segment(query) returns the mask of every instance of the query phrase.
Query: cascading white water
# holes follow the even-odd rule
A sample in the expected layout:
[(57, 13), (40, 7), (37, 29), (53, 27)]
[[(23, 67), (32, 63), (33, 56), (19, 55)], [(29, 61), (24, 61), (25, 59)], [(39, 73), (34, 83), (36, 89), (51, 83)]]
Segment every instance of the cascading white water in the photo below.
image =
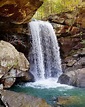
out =
[(42, 79), (46, 79), (52, 77), (57, 77), (62, 73), (61, 62), (59, 50), (58, 42), (54, 31), (52, 26), (49, 22), (39, 21), (33, 21), (29, 23), (32, 36), (32, 49), (30, 57), (30, 71), (34, 76), (36, 81), (37, 80)]

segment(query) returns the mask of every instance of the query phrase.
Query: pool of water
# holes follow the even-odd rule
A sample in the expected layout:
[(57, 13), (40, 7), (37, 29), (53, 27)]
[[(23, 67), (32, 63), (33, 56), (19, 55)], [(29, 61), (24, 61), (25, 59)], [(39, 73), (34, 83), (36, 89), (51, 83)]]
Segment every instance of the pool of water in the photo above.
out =
[[(49, 104), (54, 105), (55, 103), (55, 99), (59, 97), (66, 97), (64, 98), (69, 97), (67, 98), (71, 97), (71, 98), (70, 102), (68, 99), (68, 103), (70, 103), (65, 105), (66, 106), (60, 106), (63, 107), (85, 107), (85, 89), (76, 88), (71, 86), (63, 85), (56, 83), (57, 84), (53, 83), (51, 81), (47, 82), (49, 81), (43, 81), (45, 82), (39, 81), (41, 82), (28, 83), (21, 85), (19, 85), (12, 87), (11, 91), (12, 90), (16, 92), (19, 92), (26, 93), (26, 94), (42, 98), (46, 100)], [(67, 104), (67, 100), (64, 101), (64, 102), (66, 101)], [(48, 83), (50, 82), (51, 82), (52, 83)]]

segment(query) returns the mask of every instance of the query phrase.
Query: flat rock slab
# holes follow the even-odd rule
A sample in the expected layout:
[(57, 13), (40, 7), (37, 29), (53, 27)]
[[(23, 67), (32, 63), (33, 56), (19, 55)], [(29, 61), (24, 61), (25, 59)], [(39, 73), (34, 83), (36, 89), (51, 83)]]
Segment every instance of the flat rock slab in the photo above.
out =
[(4, 104), (5, 104), (9, 107), (52, 107), (46, 103), (46, 101), (40, 98), (38, 98), (28, 95), (21, 93), (17, 93), (12, 91), (4, 90), (2, 91), (1, 92), (1, 99), (3, 100)]

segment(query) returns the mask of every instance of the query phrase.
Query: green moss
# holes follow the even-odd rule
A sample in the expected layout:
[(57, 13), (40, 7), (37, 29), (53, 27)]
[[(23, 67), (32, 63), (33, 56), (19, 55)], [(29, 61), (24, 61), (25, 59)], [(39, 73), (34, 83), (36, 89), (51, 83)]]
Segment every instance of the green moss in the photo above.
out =
[(13, 65), (15, 69), (18, 65), (18, 60), (16, 60)]
[(13, 66), (15, 68), (19, 67), (18, 66), (18, 60), (17, 60), (12, 63), (7, 63), (7, 67), (9, 68)]
[(12, 65), (13, 64), (7, 63), (7, 67), (10, 68)]

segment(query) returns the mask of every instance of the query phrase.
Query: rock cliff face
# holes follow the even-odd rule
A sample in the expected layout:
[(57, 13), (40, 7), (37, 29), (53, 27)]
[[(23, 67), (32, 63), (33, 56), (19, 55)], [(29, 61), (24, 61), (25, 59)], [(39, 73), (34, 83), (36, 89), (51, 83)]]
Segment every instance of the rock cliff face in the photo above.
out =
[(0, 3), (0, 22), (1, 20), (6, 22), (7, 21), (13, 23), (19, 24), (28, 22), (32, 17), (36, 11), (41, 5), (43, 3), (42, 0), (1, 0)]
[(60, 44), (61, 54), (62, 58), (64, 58), (68, 56), (72, 55), (72, 53), (74, 54), (75, 52), (81, 48), (84, 48), (84, 41), (83, 43), (81, 42), (85, 40), (85, 24), (84, 26), (85, 22), (84, 24), (85, 20), (85, 7), (83, 7), (78, 10), (73, 12), (68, 12), (59, 14), (51, 15), (46, 19), (44, 20), (49, 20), (52, 24), (54, 28), (56, 34), (58, 38), (59, 44)]
[(59, 14), (51, 15), (46, 19), (44, 20), (49, 20), (52, 24), (54, 29), (57, 36), (60, 47), (60, 51), (62, 60), (62, 66), (63, 72), (66, 74), (62, 74), (59, 79), (59, 82), (62, 83), (72, 85), (79, 87), (85, 87), (84, 81), (85, 82), (84, 76), (85, 70), (84, 71), (85, 67), (85, 6), (81, 8), (80, 8), (77, 10), (72, 12), (68, 12)]

